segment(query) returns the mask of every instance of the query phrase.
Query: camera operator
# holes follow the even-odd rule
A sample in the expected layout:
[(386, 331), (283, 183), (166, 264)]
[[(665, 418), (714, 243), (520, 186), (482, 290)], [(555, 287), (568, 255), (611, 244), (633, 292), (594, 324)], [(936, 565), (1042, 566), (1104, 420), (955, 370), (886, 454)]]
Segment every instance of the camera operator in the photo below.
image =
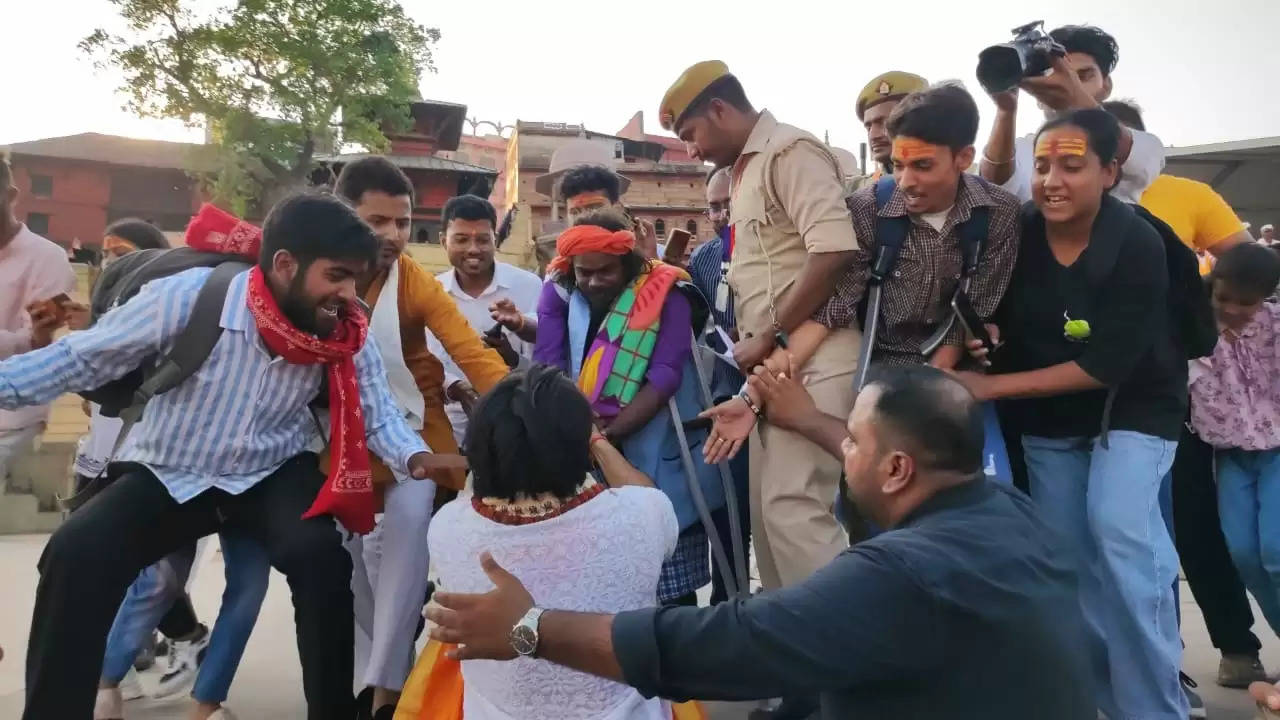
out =
[[(1049, 36), (1066, 50), (1066, 55), (1051, 55), (1051, 72), (1043, 76), (1024, 78), (1019, 87), (1036, 99), (1049, 119), (1071, 111), (1097, 107), (1110, 96), (1113, 88), (1111, 74), (1118, 61), (1118, 47), (1114, 37), (1097, 27), (1069, 25), (1050, 31)], [(1018, 89), (991, 95), (997, 107), (996, 117), (980, 168), (982, 177), (1000, 185), (1025, 201), (1031, 199), (1030, 187), (1033, 161), (1032, 134), (1015, 139)], [(1164, 153), (1162, 142), (1154, 135), (1137, 129), (1123, 128), (1117, 155), (1120, 164), (1120, 176), (1110, 193), (1126, 202), (1137, 203), (1146, 187), (1163, 171)]]

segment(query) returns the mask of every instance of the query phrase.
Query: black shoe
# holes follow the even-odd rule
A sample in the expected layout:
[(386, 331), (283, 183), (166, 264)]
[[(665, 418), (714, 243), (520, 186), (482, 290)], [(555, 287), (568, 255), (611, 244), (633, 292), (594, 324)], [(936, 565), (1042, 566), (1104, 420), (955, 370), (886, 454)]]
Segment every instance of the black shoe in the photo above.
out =
[(374, 720), (375, 717), (372, 711), (373, 693), (374, 691), (372, 687), (366, 687), (356, 696), (356, 711), (355, 720)]
[(395, 709), (396, 709), (394, 705), (385, 705), (377, 711), (373, 716), (373, 720), (394, 720)]
[(156, 648), (157, 644), (155, 635), (153, 632), (146, 643), (145, 643), (136, 656), (133, 665), (134, 669), (139, 672), (144, 672), (154, 666), (157, 654)]

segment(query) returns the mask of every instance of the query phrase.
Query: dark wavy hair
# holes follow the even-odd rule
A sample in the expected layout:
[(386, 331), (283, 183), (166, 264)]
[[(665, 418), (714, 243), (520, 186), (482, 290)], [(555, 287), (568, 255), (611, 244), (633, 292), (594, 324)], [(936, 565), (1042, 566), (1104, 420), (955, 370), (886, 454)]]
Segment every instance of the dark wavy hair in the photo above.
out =
[(599, 165), (585, 165), (571, 168), (563, 175), (560, 185), (560, 193), (561, 199), (566, 201), (580, 194), (587, 192), (604, 192), (611, 203), (617, 203), (621, 195), (621, 183), (618, 175), (609, 168)]
[(465, 444), (475, 495), (482, 498), (499, 498), (511, 501), (546, 493), (562, 498), (571, 497), (592, 466), (589, 448), (593, 420), (592, 411), (585, 397), (565, 373), (557, 368), (542, 365), (509, 374), (479, 401), (468, 428)]
[(1095, 60), (1104, 77), (1109, 77), (1118, 63), (1118, 43), (1114, 37), (1098, 27), (1089, 25), (1067, 25), (1054, 29), (1049, 33), (1052, 38), (1062, 45), (1068, 53), (1080, 53), (1088, 55)]
[(1253, 242), (1247, 242), (1234, 246), (1220, 257), (1211, 272), (1210, 278), (1259, 299), (1268, 297), (1275, 293), (1280, 281), (1280, 256), (1272, 249)]
[(112, 223), (104, 230), (103, 237), (114, 235), (128, 241), (140, 250), (151, 249), (167, 249), (172, 246), (161, 230), (144, 220), (136, 218), (123, 218)]
[(924, 90), (912, 93), (898, 103), (887, 120), (886, 129), (892, 137), (905, 136), (918, 139), (932, 144), (949, 147), (954, 153), (974, 144), (979, 122), (979, 111), (973, 98), (963, 86), (956, 82), (944, 82)]

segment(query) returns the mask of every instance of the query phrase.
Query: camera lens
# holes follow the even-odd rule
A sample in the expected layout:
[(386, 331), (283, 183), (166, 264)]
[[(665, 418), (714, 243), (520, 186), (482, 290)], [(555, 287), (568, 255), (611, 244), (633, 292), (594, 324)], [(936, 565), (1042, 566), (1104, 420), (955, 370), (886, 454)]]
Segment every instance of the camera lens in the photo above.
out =
[(990, 46), (980, 53), (976, 75), (980, 83), (987, 92), (992, 93), (1004, 92), (1015, 88), (1024, 76), (1023, 58), (1017, 48), (1009, 44)]

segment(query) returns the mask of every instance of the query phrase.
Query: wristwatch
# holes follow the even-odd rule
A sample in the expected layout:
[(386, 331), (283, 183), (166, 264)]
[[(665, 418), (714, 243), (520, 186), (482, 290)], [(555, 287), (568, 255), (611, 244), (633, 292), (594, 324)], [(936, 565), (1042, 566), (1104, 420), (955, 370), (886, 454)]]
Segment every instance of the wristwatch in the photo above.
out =
[(513, 648), (520, 656), (531, 657), (536, 655), (539, 643), (539, 634), (538, 629), (540, 618), (546, 610), (533, 606), (510, 631), (509, 638)]

